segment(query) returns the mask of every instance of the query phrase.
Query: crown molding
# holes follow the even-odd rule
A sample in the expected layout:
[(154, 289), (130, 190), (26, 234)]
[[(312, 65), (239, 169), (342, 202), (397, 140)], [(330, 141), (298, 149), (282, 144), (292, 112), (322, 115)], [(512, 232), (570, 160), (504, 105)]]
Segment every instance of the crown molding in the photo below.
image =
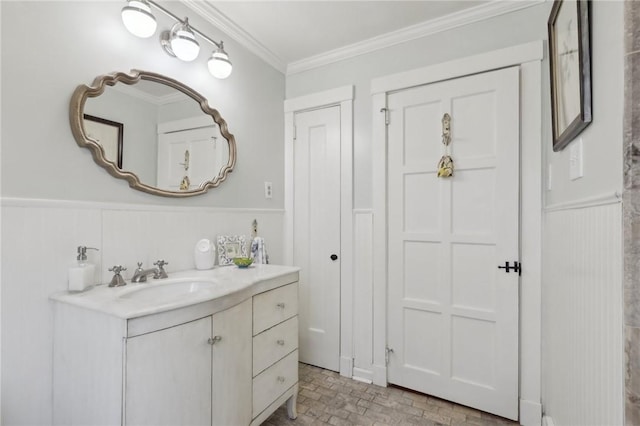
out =
[(204, 2), (200, 0), (179, 0), (185, 5), (220, 30), (236, 41), (277, 70), (283, 73), (286, 72), (287, 67), (284, 61), (266, 47), (255, 38), (223, 14), (208, 2)]
[(490, 2), (451, 14), (368, 39), (363, 41), (287, 64), (286, 74), (289, 75), (305, 71), (325, 65), (343, 60), (430, 35), (516, 11), (540, 4), (546, 0), (517, 1), (493, 0)]
[(437, 33), (534, 6), (550, 0), (494, 0), (474, 7), (385, 34), (343, 47), (287, 64), (279, 57), (209, 3), (197, 0), (179, 0), (184, 4), (220, 30), (255, 54), (277, 70), (288, 75), (298, 73), (409, 41)]

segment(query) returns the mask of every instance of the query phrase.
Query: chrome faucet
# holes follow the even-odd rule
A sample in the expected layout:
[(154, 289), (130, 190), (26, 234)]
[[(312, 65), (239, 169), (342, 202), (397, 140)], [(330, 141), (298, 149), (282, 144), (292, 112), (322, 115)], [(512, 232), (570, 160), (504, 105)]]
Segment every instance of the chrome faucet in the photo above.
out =
[(159, 260), (153, 264), (156, 266), (154, 268), (144, 269), (142, 267), (142, 262), (137, 263), (138, 267), (135, 271), (131, 281), (134, 283), (147, 282), (147, 275), (153, 274), (153, 279), (163, 279), (169, 277), (163, 267), (169, 263), (163, 260)]

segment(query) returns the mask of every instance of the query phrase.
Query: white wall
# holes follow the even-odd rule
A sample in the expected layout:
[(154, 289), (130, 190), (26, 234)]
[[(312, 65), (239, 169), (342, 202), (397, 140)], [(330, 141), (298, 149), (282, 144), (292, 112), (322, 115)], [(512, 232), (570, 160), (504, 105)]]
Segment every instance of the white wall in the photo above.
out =
[[(364, 379), (385, 382), (383, 362), (375, 363), (376, 357), (382, 357), (375, 340), (380, 340), (385, 325), (375, 313), (385, 311), (385, 306), (376, 305), (376, 289), (372, 288), (374, 262), (369, 251), (361, 242), (384, 240), (371, 225), (372, 188), (372, 120), (378, 109), (372, 107), (371, 80), (425, 67), (546, 38), (546, 22), (550, 8), (550, 4), (540, 4), (523, 10), (433, 35), (398, 46), (287, 77), (287, 98), (303, 94), (355, 83), (354, 119), (354, 167), (356, 211), (354, 211), (355, 229), (354, 241), (361, 253), (355, 255), (353, 320), (354, 326), (354, 374)], [(523, 128), (528, 134), (523, 137), (523, 155), (531, 154), (530, 159), (522, 168), (524, 174), (521, 184), (529, 190), (523, 207), (532, 206), (538, 208), (523, 215), (523, 221), (532, 226), (522, 236), (523, 251), (528, 267), (521, 294), (521, 363), (520, 392), (522, 420), (527, 424), (539, 423), (541, 414), (540, 401), (540, 247), (539, 234), (531, 235), (531, 228), (540, 229), (539, 185), (541, 148), (538, 142), (540, 126), (530, 124), (539, 122), (540, 101), (538, 93), (534, 88), (532, 98), (524, 96), (522, 110), (529, 118)], [(541, 63), (537, 61), (521, 70), (524, 91), (531, 95), (530, 88), (539, 86), (539, 74), (535, 68)], [(537, 169), (531, 170), (531, 164), (538, 165)], [(372, 324), (374, 317), (378, 324)]]
[[(88, 256), (98, 265), (97, 279), (106, 283), (111, 275), (105, 270), (117, 263), (128, 267), (128, 277), (140, 260), (147, 265), (161, 257), (169, 262), (168, 272), (192, 267), (192, 252), (197, 239), (222, 234), (249, 234), (252, 219), (258, 219), (260, 234), (266, 238), (272, 262), (282, 262), (283, 184), (283, 112), (284, 76), (205, 23), (178, 2), (163, 3), (178, 16), (189, 16), (191, 24), (215, 39), (222, 39), (234, 65), (234, 73), (227, 80), (215, 80), (207, 71), (206, 60), (212, 49), (204, 43), (200, 58), (194, 63), (183, 63), (164, 54), (156, 38), (137, 39), (124, 29), (119, 14), (124, 2), (23, 2), (1, 2), (2, 91), (1, 164), (2, 225), (1, 366), (1, 424), (51, 424), (52, 342), (49, 293), (66, 289), (67, 266), (74, 261), (78, 244), (101, 248)], [(237, 141), (238, 157), (236, 169), (220, 187), (202, 196), (186, 199), (158, 198), (129, 188), (125, 181), (114, 179), (94, 163), (88, 150), (79, 148), (71, 135), (68, 117), (70, 95), (78, 84), (90, 84), (96, 76), (115, 71), (128, 71), (134, 68), (158, 72), (181, 81), (204, 95), (226, 120)], [(263, 181), (274, 182), (274, 199), (264, 199)], [(157, 14), (161, 29), (168, 28), (167, 18)]]
[[(2, 2), (2, 84), (3, 144), (2, 175), (10, 178), (2, 181), (2, 196), (9, 197), (88, 200), (171, 205), (281, 208), (283, 204), (282, 186), (283, 180), (282, 161), (284, 76), (244, 49), (216, 29), (209, 26), (179, 2), (167, 2), (167, 6), (178, 16), (189, 16), (191, 24), (216, 40), (222, 39), (234, 65), (234, 72), (227, 80), (217, 80), (208, 73), (206, 61), (213, 48), (203, 41), (201, 55), (195, 62), (185, 63), (169, 56), (161, 49), (156, 35), (148, 39), (137, 38), (125, 30), (120, 17), (121, 2), (84, 2), (25, 1), (21, 2)], [(68, 113), (70, 96), (77, 85), (91, 83), (96, 76), (115, 71), (128, 71), (134, 68), (158, 72), (183, 82), (206, 97), (227, 122), (231, 133), (235, 136), (238, 148), (237, 168), (220, 188), (206, 195), (186, 200), (162, 199), (129, 189), (126, 181), (114, 179), (92, 161), (89, 150), (79, 149), (70, 132)], [(263, 191), (265, 179), (274, 183), (274, 198), (266, 201)], [(169, 28), (168, 18), (156, 12), (160, 30)]]
[[(621, 254), (617, 246), (621, 229), (619, 209), (614, 193), (622, 190), (622, 89), (623, 85), (622, 2), (592, 2), (592, 66), (594, 122), (580, 135), (584, 145), (584, 178), (569, 181), (569, 147), (557, 154), (551, 150), (548, 62), (544, 60), (543, 81), (543, 181), (546, 188), (547, 164), (553, 169), (552, 189), (543, 194), (547, 208), (544, 215), (543, 312), (543, 410), (559, 424), (580, 424), (586, 422), (619, 423), (623, 405), (619, 379), (622, 374), (621, 318)], [(287, 77), (287, 98), (350, 84), (355, 84), (354, 117), (354, 197), (356, 210), (371, 207), (371, 117), (370, 81), (374, 78), (547, 37), (546, 24), (552, 4), (548, 2), (525, 10), (452, 30), (390, 48)], [(357, 285), (363, 298), (355, 297), (354, 324), (366, 324), (371, 312), (370, 288), (359, 279)], [(357, 342), (355, 366), (369, 364), (368, 352), (370, 328), (367, 324), (362, 330), (354, 330), (354, 336), (363, 333)], [(521, 385), (536, 390), (535, 378), (527, 377)], [(591, 380), (581, 377), (590, 371), (599, 376)], [(582, 227), (565, 226), (581, 219)], [(530, 299), (524, 298), (522, 310), (528, 309)], [(573, 395), (570, 405), (564, 403), (566, 395)], [(592, 330), (594, 324), (602, 324), (602, 329)], [(586, 272), (590, 282), (580, 281)], [(355, 271), (367, 266), (356, 264)], [(610, 248), (598, 247), (598, 241)], [(369, 276), (364, 271), (356, 277)], [(581, 257), (573, 252), (581, 249)]]
[(286, 85), (286, 95), (287, 99), (347, 85), (355, 85), (354, 114), (354, 208), (370, 208), (372, 204), (371, 174), (372, 170), (371, 143), (372, 133), (370, 83), (372, 79), (443, 62), (546, 38), (546, 22), (550, 8), (550, 4), (541, 4), (529, 8), (432, 35), (395, 46), (297, 74), (287, 76)]
[[(545, 145), (547, 170), (545, 174), (545, 182), (549, 178), (548, 167), (552, 166), (551, 190), (546, 191), (546, 205), (551, 206), (573, 200), (578, 200), (596, 195), (611, 194), (622, 189), (622, 147), (623, 103), (622, 99), (624, 82), (623, 67), (623, 15), (624, 3), (620, 1), (594, 1), (592, 5), (592, 30), (591, 34), (592, 50), (592, 74), (593, 122), (568, 146), (559, 152), (553, 152), (550, 142)], [(569, 161), (570, 149), (580, 138), (583, 143), (584, 165), (584, 176), (576, 180), (569, 180)]]
[(593, 123), (578, 136), (583, 140), (584, 162), (584, 177), (573, 181), (569, 179), (569, 151), (574, 142), (559, 153), (551, 150), (549, 102), (547, 98), (545, 156), (546, 170), (544, 175), (548, 176), (548, 164), (552, 167), (552, 189), (546, 192), (543, 242), (543, 404), (546, 415), (552, 418), (555, 425), (600, 424), (622, 424), (624, 409), (624, 374), (622, 328), (622, 207), (615, 193), (622, 194), (623, 98), (623, 2), (593, 1), (591, 14)]

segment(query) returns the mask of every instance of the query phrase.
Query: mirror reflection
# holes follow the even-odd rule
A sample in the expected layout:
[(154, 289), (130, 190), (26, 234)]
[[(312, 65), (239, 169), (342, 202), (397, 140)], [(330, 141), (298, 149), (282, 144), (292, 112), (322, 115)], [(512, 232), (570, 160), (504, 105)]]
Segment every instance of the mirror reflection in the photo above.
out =
[(94, 81), (94, 87), (80, 86), (74, 94), (72, 101), (71, 121), (73, 134), (80, 145), (92, 148), (95, 161), (116, 177), (127, 179), (132, 187), (157, 195), (170, 196), (196, 195), (216, 186), (225, 179), (235, 163), (235, 140), (226, 128), (226, 123), (214, 109), (208, 107), (205, 99), (189, 88), (174, 80), (155, 74), (136, 71), (133, 77), (121, 73), (100, 77)]

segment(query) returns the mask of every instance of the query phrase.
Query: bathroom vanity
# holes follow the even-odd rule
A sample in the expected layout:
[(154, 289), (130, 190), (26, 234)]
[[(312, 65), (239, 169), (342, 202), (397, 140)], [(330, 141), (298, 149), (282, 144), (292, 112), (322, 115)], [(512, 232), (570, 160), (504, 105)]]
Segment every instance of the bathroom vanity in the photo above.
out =
[(115, 288), (99, 286), (81, 293), (61, 293), (50, 296), (54, 303), (54, 424), (65, 425), (105, 424), (140, 425), (259, 425), (286, 401), (289, 416), (295, 419), (298, 382), (298, 325), (297, 320), (298, 268), (270, 265), (256, 265), (250, 268), (223, 267), (207, 271), (185, 271), (171, 274), (171, 278)]

